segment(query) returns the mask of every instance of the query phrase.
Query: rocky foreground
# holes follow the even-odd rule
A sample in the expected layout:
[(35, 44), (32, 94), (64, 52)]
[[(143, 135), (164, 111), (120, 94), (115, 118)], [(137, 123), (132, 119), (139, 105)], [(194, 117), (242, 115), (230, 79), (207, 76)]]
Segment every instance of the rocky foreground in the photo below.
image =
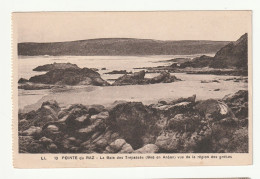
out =
[(236, 153), (244, 153), (248, 152), (248, 91), (238, 91), (237, 93), (226, 96), (220, 100), (210, 99), (202, 101), (195, 101), (196, 96), (170, 101), (159, 101), (158, 103), (147, 106), (139, 102), (132, 102), (116, 101), (114, 104), (107, 108), (101, 105), (86, 106), (79, 104), (71, 105), (64, 109), (61, 109), (56, 101), (45, 101), (38, 110), (25, 113), (19, 113), (19, 152), (24, 153), (223, 153), (227, 152)]

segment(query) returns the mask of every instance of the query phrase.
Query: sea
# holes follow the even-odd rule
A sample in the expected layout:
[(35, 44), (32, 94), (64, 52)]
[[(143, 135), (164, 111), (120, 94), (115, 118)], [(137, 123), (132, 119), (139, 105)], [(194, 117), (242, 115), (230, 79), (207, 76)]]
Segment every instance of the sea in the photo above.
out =
[[(148, 104), (155, 103), (159, 100), (171, 100), (183, 97), (188, 97), (195, 94), (198, 100), (213, 98), (217, 99), (222, 98), (226, 95), (248, 88), (248, 83), (243, 81), (235, 82), (233, 80), (225, 81), (227, 79), (232, 78), (235, 76), (213, 75), (204, 75), (179, 73), (172, 74), (183, 81), (181, 81), (170, 83), (164, 83), (144, 85), (112, 86), (106, 86), (102, 87), (98, 86), (78, 86), (68, 87), (62, 90), (55, 90), (51, 89), (45, 90), (28, 90), (18, 89), (18, 104), (19, 110), (24, 111), (36, 110), (41, 106), (42, 102), (52, 99), (57, 101), (61, 107), (65, 107), (71, 104), (75, 104), (79, 103), (84, 105), (101, 104), (105, 106), (108, 106), (116, 101), (139, 101)], [(46, 64), (59, 63), (67, 63), (67, 62), (78, 65), (81, 68), (85, 67), (90, 68), (96, 68), (101, 75), (102, 78), (111, 82), (121, 76), (123, 74), (104, 74), (116, 70), (125, 70), (129, 72), (136, 72), (142, 70), (137, 68), (147, 67), (166, 66), (172, 63), (167, 61), (168, 60), (176, 58), (192, 58), (201, 56), (201, 54), (196, 54), (192, 55), (149, 56), (46, 56), (19, 56), (18, 61), (18, 78), (24, 78), (28, 79), (33, 76), (47, 73), (32, 71), (35, 67)], [(220, 83), (201, 83), (201, 80), (218, 80)], [(159, 74), (154, 73), (147, 73), (145, 77), (150, 78)], [(209, 56), (214, 56), (214, 54), (205, 54)]]

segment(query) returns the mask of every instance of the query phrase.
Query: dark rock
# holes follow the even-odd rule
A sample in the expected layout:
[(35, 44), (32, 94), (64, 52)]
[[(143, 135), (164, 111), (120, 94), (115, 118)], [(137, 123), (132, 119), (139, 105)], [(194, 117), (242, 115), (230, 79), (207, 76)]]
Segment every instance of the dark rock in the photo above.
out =
[(106, 111), (104, 111), (99, 113), (95, 115), (92, 115), (90, 118), (90, 120), (91, 122), (97, 120), (97, 119), (101, 119), (106, 121), (109, 117), (109, 113)]
[(28, 113), (25, 115), (26, 117), (27, 122), (23, 121), (25, 122), (19, 124), (19, 128), (25, 130), (29, 128), (30, 126), (41, 127), (42, 127), (49, 122), (53, 122), (58, 120), (58, 113), (60, 110), (60, 108), (57, 102), (52, 100), (44, 102), (43, 102), (42, 106), (36, 111), (32, 111)]
[(110, 112), (110, 122), (112, 126), (115, 126), (119, 132), (130, 145), (134, 148), (140, 148), (143, 144), (141, 137), (145, 135), (145, 134), (149, 128), (154, 130), (151, 131), (150, 135), (152, 135), (157, 132), (156, 130), (157, 126), (154, 125), (156, 121), (156, 114), (141, 103), (139, 102), (129, 102), (127, 103), (119, 104), (113, 108)]
[(22, 132), (21, 135), (30, 136), (36, 136), (40, 134), (42, 130), (40, 127), (31, 126), (30, 128)]
[(159, 149), (155, 144), (148, 144), (146, 145), (141, 148), (134, 151), (133, 153), (142, 153), (143, 154), (156, 153), (160, 150)]
[(75, 69), (79, 69), (79, 68), (76, 64), (66, 63), (58, 63), (54, 62), (53, 64), (48, 64), (40, 66), (37, 67), (32, 70), (35, 71), (49, 71), (57, 69), (66, 69), (70, 68)]
[(81, 141), (79, 141), (74, 137), (71, 137), (64, 139), (61, 144), (61, 145), (65, 151), (67, 151), (74, 152), (75, 148), (73, 147), (77, 147), (79, 146)]
[[(78, 104), (70, 106), (61, 110), (56, 101), (45, 101), (38, 110), (27, 113), (19, 113), (19, 152), (26, 153), (228, 153), (244, 153), (248, 152), (248, 115), (239, 112), (242, 105), (246, 103), (248, 98), (248, 91), (240, 91), (235, 94), (224, 97), (222, 101), (212, 99), (196, 102), (194, 96), (187, 98), (182, 98), (168, 102), (165, 101), (157, 104), (146, 106), (139, 102), (123, 102), (115, 103), (109, 110), (101, 106), (86, 106)], [(233, 109), (239, 120), (235, 116), (232, 111)]]
[(133, 72), (128, 72), (125, 70), (113, 70), (113, 71), (105, 73), (106, 74), (130, 74)]
[(78, 135), (78, 137), (84, 139), (84, 138), (88, 138), (97, 131), (104, 131), (106, 127), (105, 121), (101, 119), (98, 119), (94, 121), (93, 124), (90, 125), (84, 128), (82, 128), (77, 131)]
[(107, 152), (110, 153), (131, 153), (133, 150), (131, 146), (132, 145), (130, 145), (127, 143), (126, 142), (124, 139), (117, 139), (108, 146), (106, 148), (106, 154)]
[(220, 89), (214, 89), (214, 91), (220, 91)]
[(180, 99), (170, 101), (168, 104), (173, 105), (178, 104), (176, 103), (189, 102), (193, 104), (194, 104), (196, 99), (196, 94), (192, 95), (191, 97), (185, 98), (178, 98)]
[(99, 73), (87, 68), (79, 69), (81, 68), (74, 68), (76, 69), (71, 68), (67, 68), (65, 69), (55, 69), (50, 71), (45, 74), (41, 75), (38, 75), (30, 78), (29, 81), (35, 83), (62, 85), (88, 85), (101, 86), (105, 86), (109, 85), (106, 81), (101, 78)]
[(105, 107), (102, 105), (90, 105), (88, 109), (88, 114), (93, 115), (97, 114), (105, 110)]
[(89, 124), (89, 120), (90, 116), (91, 115), (87, 114), (88, 112), (87, 108), (76, 107), (72, 109), (71, 109), (68, 114), (64, 120), (65, 124), (67, 125), (69, 130), (71, 130), (75, 128), (79, 128), (85, 125)]
[(146, 82), (145, 78), (144, 80), (145, 72), (143, 69), (142, 71), (133, 73), (134, 74), (128, 75), (126, 74), (118, 78), (113, 84), (115, 86), (128, 85), (145, 84)]
[(211, 99), (203, 101), (202, 101), (198, 103), (195, 107), (202, 116), (205, 116), (206, 119), (210, 121), (217, 121), (222, 119), (228, 117), (232, 118), (233, 120), (237, 120), (236, 119), (232, 111), (228, 106), (228, 105), (223, 102), (217, 100)]
[(128, 75), (126, 74), (118, 78), (113, 84), (114, 86), (129, 85), (142, 85), (147, 84), (164, 83), (169, 83), (177, 81), (181, 81), (173, 75), (169, 75), (171, 74), (167, 72), (163, 72), (159, 75), (153, 78), (144, 78), (145, 76), (145, 72), (143, 69), (142, 71), (133, 73), (134, 74)]
[(18, 82), (19, 83), (26, 83), (30, 81), (24, 78), (20, 78)]
[(172, 67), (187, 68), (185, 67), (201, 68), (209, 66), (210, 63), (212, 62), (213, 58), (209, 56), (203, 55), (199, 57), (197, 57), (189, 61), (187, 61), (183, 63), (182, 63), (178, 66), (177, 67), (174, 63), (172, 66)]
[(174, 118), (169, 119), (167, 127), (168, 129), (179, 132), (192, 132), (192, 133), (196, 131), (197, 129), (201, 124), (201, 118), (198, 114), (194, 113), (193, 113), (189, 115), (187, 114), (176, 114), (174, 117)]
[(179, 137), (177, 136), (177, 132), (173, 132), (169, 133), (168, 132), (159, 136), (158, 137), (156, 140), (155, 145), (159, 147), (160, 149), (161, 150), (169, 152), (176, 152), (178, 148), (179, 144)]
[(52, 143), (48, 145), (47, 148), (50, 152), (54, 153), (58, 151), (58, 147), (53, 143)]
[(183, 102), (182, 102), (175, 104), (160, 105), (156, 104), (158, 105), (153, 105), (150, 107), (158, 112), (158, 113), (167, 117), (170, 118), (174, 117), (175, 115), (181, 113), (185, 113), (193, 110), (194, 103), (185, 101)]
[(201, 83), (214, 83), (212, 82), (221, 83), (217, 80), (201, 80)]
[(106, 70), (106, 68), (101, 68), (101, 70)]
[(24, 119), (20, 120), (18, 122), (18, 127), (19, 131), (23, 131), (29, 128), (31, 124), (30, 123), (28, 120)]
[(248, 91), (246, 90), (240, 90), (234, 94), (226, 95), (222, 100), (227, 103), (227, 104), (232, 110), (237, 118), (241, 119), (241, 120), (248, 117)]
[(178, 79), (174, 75), (170, 75), (170, 73), (166, 72), (162, 72), (161, 74), (155, 77), (150, 79), (148, 83), (154, 84), (157, 83), (169, 83), (174, 82), (180, 80)]
[(48, 145), (54, 142), (50, 139), (45, 137), (43, 137), (39, 139), (39, 142), (44, 145)]
[[(60, 111), (60, 108), (57, 102), (58, 101), (52, 100), (47, 101), (43, 102), (41, 107), (43, 108), (43, 107), (47, 106), (51, 108), (52, 109), (57, 113)], [(55, 115), (57, 115), (56, 113)]]
[(118, 153), (132, 153), (134, 151), (131, 145), (127, 143), (123, 145), (121, 149)]

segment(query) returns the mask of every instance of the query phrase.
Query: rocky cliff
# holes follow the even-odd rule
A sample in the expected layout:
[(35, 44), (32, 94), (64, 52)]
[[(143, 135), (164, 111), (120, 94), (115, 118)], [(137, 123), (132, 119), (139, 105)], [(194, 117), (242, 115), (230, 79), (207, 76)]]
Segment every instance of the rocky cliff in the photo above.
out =
[(217, 67), (223, 68), (234, 67), (239, 68), (243, 68), (247, 69), (248, 63), (248, 35), (247, 33), (243, 35), (235, 42), (232, 42), (220, 49), (216, 54), (213, 61), (210, 65), (210, 67), (218, 68)]
[(235, 42), (231, 42), (222, 48), (218, 51), (217, 52), (214, 57), (205, 56), (205, 55), (193, 59), (179, 64), (177, 67), (177, 63), (172, 64), (172, 67), (176, 67), (183, 68), (187, 67), (200, 68), (204, 67), (221, 68), (234, 68), (247, 70), (248, 66), (248, 35), (247, 33), (243, 35), (236, 41)]

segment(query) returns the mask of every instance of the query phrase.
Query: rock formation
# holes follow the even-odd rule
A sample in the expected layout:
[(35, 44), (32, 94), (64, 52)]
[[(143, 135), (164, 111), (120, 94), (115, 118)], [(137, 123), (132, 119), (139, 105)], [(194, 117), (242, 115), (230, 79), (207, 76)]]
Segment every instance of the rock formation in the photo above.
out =
[(214, 57), (212, 57), (204, 55), (182, 63), (176, 64), (178, 63), (173, 63), (170, 67), (179, 68), (184, 68), (188, 67), (199, 68), (205, 67), (220, 68), (235, 68), (245, 70), (247, 71), (248, 63), (248, 35), (247, 33), (243, 35), (236, 41), (235, 42), (231, 42), (222, 48), (218, 51), (217, 52)]
[(66, 68), (64, 69), (55, 69), (48, 72), (46, 74), (34, 76), (29, 79), (29, 82), (35, 83), (63, 85), (86, 85), (105, 86), (110, 84), (101, 78), (99, 73), (92, 70), (88, 68)]
[[(40, 66), (34, 69), (36, 71), (46, 71), (48, 72), (42, 75), (37, 75), (32, 77), (28, 80), (23, 78), (19, 79), (18, 83), (20, 83), (19, 89), (31, 90), (50, 89), (56, 86), (69, 85), (83, 85), (106, 86), (111, 85), (106, 81), (102, 79), (99, 73), (92, 69), (86, 68), (80, 68), (73, 64), (67, 63), (56, 63)], [(116, 86), (129, 85), (139, 85), (161, 83), (169, 83), (181, 80), (167, 72), (163, 72), (159, 75), (153, 78), (145, 78), (145, 71), (136, 72), (132, 74), (123, 70), (121, 71), (113, 71), (109, 74), (115, 74), (121, 73), (125, 74), (117, 79), (112, 85)]]
[(180, 81), (180, 79), (179, 79), (173, 75), (169, 75), (171, 74), (167, 72), (163, 72), (159, 75), (153, 78), (145, 78), (145, 72), (143, 69), (142, 71), (133, 73), (133, 74), (128, 75), (126, 74), (118, 78), (112, 85), (116, 86), (129, 85), (142, 85), (147, 84), (164, 83), (169, 83), (177, 81)]
[(113, 71), (105, 73), (106, 74), (130, 74), (133, 72), (128, 72), (125, 70), (113, 70)]
[(210, 67), (219, 68), (226, 68), (233, 67), (247, 69), (248, 63), (248, 35), (247, 33), (243, 35), (236, 41), (230, 43), (219, 50), (214, 57), (214, 59), (210, 65)]
[(49, 71), (57, 69), (66, 69), (70, 68), (75, 69), (79, 69), (79, 68), (76, 64), (66, 63), (58, 63), (54, 62), (53, 64), (48, 64), (40, 66), (37, 67), (32, 70), (35, 71)]
[(26, 113), (19, 113), (19, 151), (22, 153), (227, 153), (244, 153), (248, 152), (248, 142), (247, 109), (248, 111), (247, 103), (248, 95), (247, 91), (240, 91), (235, 94), (227, 96), (220, 100), (211, 99), (200, 101), (195, 101), (196, 96), (174, 100), (169, 102), (163, 101), (148, 106), (144, 105), (140, 102), (116, 102), (111, 107), (107, 108), (101, 105), (86, 106), (79, 104), (71, 105), (64, 109), (60, 108), (57, 102), (53, 101), (44, 102), (39, 110)]

